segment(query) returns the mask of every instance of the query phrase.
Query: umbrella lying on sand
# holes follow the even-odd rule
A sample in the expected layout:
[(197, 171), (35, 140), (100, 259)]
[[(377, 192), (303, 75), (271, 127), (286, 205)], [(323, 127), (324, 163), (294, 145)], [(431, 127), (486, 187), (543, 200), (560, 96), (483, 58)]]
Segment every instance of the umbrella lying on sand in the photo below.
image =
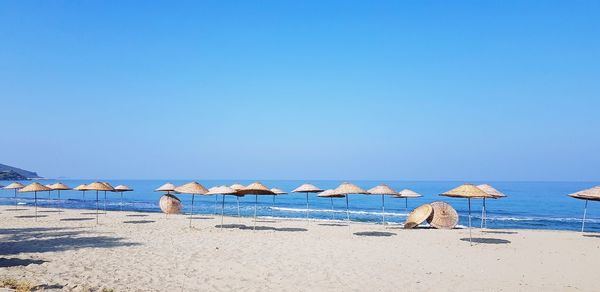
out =
[(247, 195), (247, 194), (254, 195), (255, 195), (254, 221), (254, 225), (253, 230), (257, 229), (256, 228), (256, 224), (257, 206), (258, 195), (273, 195), (273, 192), (268, 188), (262, 184), (258, 182), (256, 182), (251, 184), (244, 188), (237, 191), (238, 194)]
[(292, 191), (292, 192), (297, 193), (305, 193), (306, 195), (306, 219), (308, 223), (309, 217), (309, 204), (308, 197), (309, 193), (319, 193), (323, 191), (323, 190), (311, 184), (303, 184), (297, 188)]
[[(490, 195), (492, 195), (494, 199), (497, 199), (506, 197), (506, 195), (491, 186), (487, 184), (482, 184), (477, 186), (477, 187)], [(484, 196), (483, 200), (482, 211), (481, 228), (487, 228), (487, 224), (486, 203), (486, 199)]]
[(335, 220), (335, 214), (333, 202), (333, 198), (341, 198), (345, 197), (345, 195), (339, 194), (334, 193), (333, 189), (329, 189), (322, 192), (317, 195), (318, 197), (329, 198), (330, 198), (332, 215), (332, 220)]
[(35, 208), (35, 219), (37, 222), (37, 192), (43, 191), (47, 191), (51, 190), (51, 189), (37, 182), (34, 182), (18, 190), (18, 192), (23, 192), (21, 193), (30, 192), (34, 192)]
[(17, 190), (22, 188), (25, 187), (24, 185), (18, 182), (14, 182), (6, 186), (2, 189), (13, 189), (14, 191), (14, 198), (15, 204), (15, 208), (16, 210), (18, 206), (17, 195)]
[[(99, 222), (98, 216), (99, 212), (99, 201), (98, 192), (103, 190), (106, 194), (106, 191), (111, 191), (113, 190), (112, 186), (106, 184), (101, 182), (92, 182), (94, 183), (87, 184), (86, 190), (95, 190), (96, 192), (96, 217), (97, 225)], [(105, 212), (106, 214), (106, 209)]]
[(408, 215), (405, 223), (404, 226), (405, 229), (409, 229), (413, 228), (417, 226), (426, 220), (431, 216), (433, 209), (431, 205), (429, 204), (425, 204), (416, 208)]
[(205, 187), (198, 183), (194, 181), (175, 188), (174, 190), (179, 193), (187, 194), (191, 194), (192, 196), (192, 200), (190, 214), (190, 218), (189, 216), (190, 221), (189, 226), (192, 227), (194, 200), (195, 195), (203, 195), (208, 193), (208, 191)]
[(382, 201), (382, 224), (385, 229), (385, 201), (384, 199), (385, 195), (389, 195), (393, 196), (394, 195), (398, 195), (398, 193), (394, 190), (388, 186), (384, 184), (381, 184), (377, 186), (368, 190), (368, 195), (381, 195)]
[(52, 189), (56, 191), (57, 191), (58, 195), (59, 210), (62, 214), (62, 207), (60, 195), (60, 191), (63, 190), (70, 190), (72, 189), (68, 186), (60, 182), (48, 186)]
[(458, 223), (459, 218), (458, 214), (454, 208), (445, 202), (437, 201), (430, 204), (433, 210), (431, 215), (427, 218), (427, 222), (433, 227), (437, 229), (453, 229)]
[(569, 196), (577, 199), (584, 200), (585, 200), (584, 211), (582, 221), (582, 225), (581, 232), (584, 232), (585, 221), (586, 219), (587, 207), (588, 201), (600, 201), (600, 186), (597, 186), (592, 188), (580, 191), (575, 193), (569, 194)]
[(479, 188), (472, 184), (464, 184), (462, 185), (439, 195), (444, 196), (458, 198), (468, 198), (468, 209), (469, 237), (469, 241), (472, 246), (471, 216), (471, 199), (476, 198), (493, 198), (493, 196), (485, 192)]

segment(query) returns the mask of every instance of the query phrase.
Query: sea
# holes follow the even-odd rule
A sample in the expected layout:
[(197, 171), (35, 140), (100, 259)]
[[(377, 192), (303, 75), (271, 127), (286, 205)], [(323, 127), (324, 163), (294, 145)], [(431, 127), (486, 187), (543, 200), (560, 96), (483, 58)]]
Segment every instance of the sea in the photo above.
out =
[[(501, 229), (524, 229), (581, 230), (585, 201), (575, 199), (566, 195), (580, 190), (600, 185), (600, 182), (482, 182), (474, 181), (473, 184), (488, 183), (505, 194), (506, 198), (486, 200), (487, 227)], [(194, 201), (194, 214), (222, 214), (233, 216), (240, 216), (250, 217), (254, 215), (255, 205), (257, 216), (306, 219), (307, 211), (309, 220), (345, 220), (347, 215), (346, 210), (346, 198), (321, 198), (314, 194), (308, 194), (308, 210), (305, 193), (289, 193), (277, 196), (249, 195), (239, 198), (232, 196), (206, 196), (196, 195)], [(452, 181), (349, 181), (365, 189), (384, 183), (398, 191), (407, 188), (411, 189), (423, 195), (419, 198), (404, 199), (387, 196), (382, 200), (382, 196), (372, 195), (348, 195), (348, 213), (351, 221), (381, 224), (384, 216), (388, 224), (403, 224), (409, 212), (418, 206), (436, 201), (445, 201), (456, 209), (460, 217), (459, 225), (468, 226), (468, 199), (450, 198), (438, 195), (443, 192), (458, 186), (464, 182)], [(163, 193), (153, 191), (167, 181), (179, 186), (190, 180), (102, 180), (110, 182), (113, 186), (124, 184), (134, 189), (134, 191), (123, 193), (106, 192), (99, 192), (98, 196), (100, 209), (121, 210), (144, 212), (160, 212), (158, 202)], [(57, 191), (37, 193), (38, 206), (86, 209), (96, 209), (96, 191), (61, 191), (59, 201)], [(333, 189), (343, 181), (325, 180), (304, 181), (288, 180), (265, 180), (260, 182), (271, 188), (275, 187), (289, 192), (305, 182), (313, 184), (322, 189)], [(17, 193), (16, 203), (13, 190), (0, 190), (0, 205), (9, 205), (34, 206), (34, 193)], [(600, 202), (588, 202), (585, 230), (589, 232), (600, 232)], [(471, 199), (472, 226), (481, 227), (482, 199)], [(207, 188), (238, 183), (246, 185), (253, 182), (249, 180), (196, 180)], [(192, 196), (187, 194), (175, 194), (183, 203), (183, 213), (190, 213)], [(93, 180), (74, 180), (59, 180), (72, 188), (83, 183), (89, 183)], [(57, 183), (58, 180), (36, 180), (43, 184)], [(32, 181), (21, 181), (26, 185)], [(11, 182), (0, 182), (2, 186)]]

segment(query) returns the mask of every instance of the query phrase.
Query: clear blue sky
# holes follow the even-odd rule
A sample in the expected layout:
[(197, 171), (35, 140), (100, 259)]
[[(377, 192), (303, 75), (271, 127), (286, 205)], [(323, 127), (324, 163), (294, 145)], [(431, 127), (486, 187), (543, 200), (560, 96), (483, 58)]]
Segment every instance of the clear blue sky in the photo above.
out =
[(0, 162), (37, 171), (46, 177), (107, 178), (370, 179), (441, 180), (600, 180), (600, 1), (348, 1), (117, 1), (0, 1), (0, 93), (2, 118)]

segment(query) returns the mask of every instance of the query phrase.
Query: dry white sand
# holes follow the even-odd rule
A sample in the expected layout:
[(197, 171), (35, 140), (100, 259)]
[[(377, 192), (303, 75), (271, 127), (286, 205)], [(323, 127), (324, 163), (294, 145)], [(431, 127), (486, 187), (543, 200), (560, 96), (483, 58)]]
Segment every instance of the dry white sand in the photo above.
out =
[[(97, 227), (92, 210), (68, 210), (61, 214), (50, 212), (55, 209), (40, 209), (41, 219), (14, 217), (33, 215), (33, 210), (11, 211), (14, 207), (2, 206), (0, 210), (0, 278), (24, 278), (43, 287), (79, 291), (110, 289), (117, 291), (326, 291), (352, 290), (357, 291), (569, 291), (600, 291), (600, 285), (596, 280), (600, 263), (600, 235), (553, 231), (511, 230), (473, 230), (477, 243), (469, 246), (467, 230), (436, 230), (430, 229), (404, 230), (397, 227), (353, 223), (350, 228), (323, 221), (283, 221), (261, 220), (256, 231), (251, 230), (252, 218), (225, 217), (226, 228), (219, 229), (220, 217), (197, 215), (191, 230), (184, 215), (168, 217), (155, 213), (111, 212), (101, 216)], [(233, 223), (251, 227), (241, 229)]]

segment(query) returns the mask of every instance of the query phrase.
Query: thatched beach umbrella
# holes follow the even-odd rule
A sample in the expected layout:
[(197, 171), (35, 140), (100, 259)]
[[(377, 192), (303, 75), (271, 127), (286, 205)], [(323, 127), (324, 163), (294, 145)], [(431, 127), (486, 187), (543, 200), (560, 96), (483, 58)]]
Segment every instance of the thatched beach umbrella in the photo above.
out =
[(258, 195), (273, 195), (273, 192), (268, 188), (262, 184), (258, 182), (255, 182), (251, 184), (242, 189), (237, 191), (238, 194), (246, 195), (247, 194), (255, 195), (254, 221), (254, 226), (253, 230), (257, 229), (256, 228), (257, 203), (257, 199)]
[(60, 191), (63, 190), (70, 190), (72, 189), (68, 186), (60, 182), (48, 186), (52, 189), (56, 191), (57, 191), (58, 195), (59, 209), (60, 212), (62, 212), (62, 208), (61, 210), (62, 204), (61, 206)]
[(48, 193), (48, 200), (51, 200), (51, 191), (53, 191), (52, 186), (51, 188), (52, 184), (45, 184), (47, 185), (43, 185), (48, 188), (49, 188)]
[(288, 193), (280, 189), (276, 188), (271, 188), (271, 191), (274, 193), (273, 198), (272, 211), (274, 211), (275, 205), (275, 197), (279, 195), (283, 195)]
[(330, 198), (332, 215), (332, 220), (335, 220), (335, 214), (333, 202), (333, 198), (341, 198), (345, 197), (345, 195), (339, 194), (334, 193), (333, 189), (328, 189), (322, 192), (317, 195), (318, 197), (329, 198)]
[(113, 190), (112, 186), (106, 184), (101, 182), (92, 182), (94, 183), (87, 184), (86, 190), (95, 190), (96, 192), (96, 217), (97, 225), (99, 222), (98, 216), (99, 212), (99, 201), (98, 192), (103, 190), (106, 194), (106, 191), (111, 191)]
[(432, 214), (427, 218), (427, 222), (433, 227), (437, 229), (453, 229), (458, 223), (459, 218), (458, 214), (454, 208), (445, 202), (437, 201), (430, 204), (433, 209)]
[(431, 205), (429, 204), (425, 204), (416, 208), (408, 215), (405, 223), (404, 226), (405, 229), (409, 229), (413, 228), (417, 226), (429, 218), (432, 213), (433, 209)]
[(407, 206), (408, 198), (415, 198), (422, 197), (422, 195), (416, 192), (409, 189), (404, 189), (401, 191), (397, 193), (399, 194), (393, 197), (396, 198), (404, 198), (405, 200), (405, 209), (407, 212), (408, 208)]
[(221, 194), (222, 196), (222, 208), (221, 213), (222, 217), (221, 224), (221, 230), (223, 227), (224, 209), (225, 195), (233, 195), (237, 193), (237, 191), (227, 186), (223, 185), (224, 186), (221, 186), (210, 188), (206, 195), (214, 195)]
[(35, 219), (37, 222), (37, 192), (42, 191), (47, 191), (51, 189), (37, 182), (34, 182), (18, 190), (18, 192), (24, 192), (22, 193), (29, 192), (34, 192), (35, 208)]
[(14, 191), (15, 208), (16, 210), (18, 206), (17, 195), (17, 190), (22, 188), (25, 187), (24, 185), (18, 182), (14, 182), (10, 184), (9, 185), (4, 187), (4, 189), (13, 189)]
[(584, 190), (574, 193), (567, 195), (576, 199), (585, 200), (584, 211), (582, 221), (582, 225), (581, 232), (584, 232), (585, 221), (586, 219), (587, 207), (588, 201), (600, 201), (600, 186), (597, 186), (592, 188)]
[[(506, 197), (506, 195), (491, 186), (487, 184), (483, 184), (476, 186), (480, 189), (489, 194), (493, 196), (494, 199), (497, 199)], [(481, 227), (482, 228), (487, 228), (487, 224), (486, 203), (486, 198), (483, 198), (482, 212)]]
[(115, 187), (114, 188), (113, 192), (117, 192), (120, 193), (121, 200), (120, 203), (120, 209), (122, 212), (123, 208), (123, 193), (126, 192), (132, 191), (134, 190), (125, 185), (119, 185)]
[(72, 189), (74, 190), (83, 192), (82, 193), (82, 200), (85, 200), (85, 193), (87, 190), (87, 185), (85, 184), (81, 184), (76, 187)]
[(308, 197), (309, 193), (319, 193), (323, 191), (323, 190), (311, 184), (303, 184), (297, 188), (292, 191), (292, 192), (297, 193), (305, 193), (306, 195), (306, 219), (308, 223), (309, 217), (309, 202)]
[(470, 238), (469, 239), (471, 246), (472, 244), (471, 217), (471, 199), (476, 198), (493, 198), (493, 196), (485, 192), (472, 184), (464, 184), (462, 185), (439, 195), (444, 196), (458, 198), (468, 198), (468, 212), (469, 234)]
[[(233, 195), (235, 195), (236, 196), (237, 204), (238, 219), (241, 217), (240, 212), (240, 207), (239, 198), (244, 196), (244, 195), (237, 193)], [(229, 187), (236, 191), (236, 192), (246, 187), (242, 185), (236, 183), (229, 186)]]
[(367, 191), (353, 184), (346, 182), (345, 182), (341, 184), (335, 189), (333, 191), (334, 194), (343, 195), (345, 195), (347, 208), (346, 209), (347, 213), (348, 227), (350, 222), (349, 215), (349, 210), (348, 195), (353, 194), (367, 194)]
[(208, 193), (208, 191), (205, 187), (198, 183), (194, 181), (192, 182), (191, 182), (175, 188), (174, 191), (178, 192), (179, 193), (190, 194), (192, 195), (192, 199), (190, 215), (190, 221), (189, 225), (191, 229), (192, 226), (192, 219), (193, 215), (194, 199), (195, 195), (203, 195), (207, 193)]
[(385, 203), (384, 196), (387, 195), (398, 195), (398, 193), (390, 187), (384, 184), (381, 184), (377, 186), (372, 188), (367, 191), (369, 195), (381, 195), (382, 201), (382, 224), (385, 229)]
[(165, 192), (168, 194), (175, 191), (176, 186), (174, 184), (170, 183), (166, 183), (159, 187), (160, 188), (155, 189), (155, 192)]

